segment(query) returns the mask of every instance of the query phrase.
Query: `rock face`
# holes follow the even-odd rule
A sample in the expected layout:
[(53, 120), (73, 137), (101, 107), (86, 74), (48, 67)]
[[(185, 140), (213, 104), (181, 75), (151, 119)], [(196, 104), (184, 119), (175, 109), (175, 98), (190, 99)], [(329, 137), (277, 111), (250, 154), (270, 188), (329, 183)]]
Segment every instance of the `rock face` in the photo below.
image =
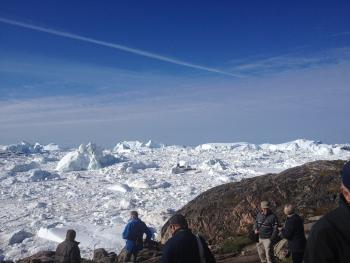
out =
[(100, 249), (95, 249), (93, 255), (93, 262), (100, 263), (114, 263), (118, 262), (117, 255), (113, 252), (111, 252), (109, 253), (102, 248), (98, 248)]
[[(340, 172), (346, 161), (317, 161), (293, 168), (278, 174), (271, 174), (243, 180), (239, 182), (224, 184), (211, 189), (203, 193), (182, 208), (178, 212), (186, 216), (189, 222), (190, 227), (194, 232), (201, 233), (211, 244), (219, 244), (229, 237), (240, 235), (246, 235), (253, 225), (259, 206), (261, 200), (269, 200), (272, 206), (272, 210), (276, 213), (280, 221), (284, 221), (283, 210), (283, 206), (287, 203), (291, 203), (297, 206), (299, 214), (306, 218), (324, 214), (337, 206), (337, 194), (339, 190), (340, 182)], [(163, 227), (161, 232), (163, 244), (169, 238), (168, 225), (168, 221)]]

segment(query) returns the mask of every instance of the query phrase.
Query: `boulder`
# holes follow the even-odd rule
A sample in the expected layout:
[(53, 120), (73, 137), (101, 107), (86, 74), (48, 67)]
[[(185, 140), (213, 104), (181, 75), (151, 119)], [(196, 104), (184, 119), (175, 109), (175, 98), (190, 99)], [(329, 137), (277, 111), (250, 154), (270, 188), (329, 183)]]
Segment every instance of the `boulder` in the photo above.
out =
[(117, 253), (112, 252), (108, 253), (105, 249), (101, 248), (97, 249), (95, 249), (93, 253), (93, 262), (100, 263), (116, 263), (118, 262), (118, 258), (116, 254)]
[[(161, 249), (162, 251), (162, 245), (159, 243), (155, 241), (151, 241), (146, 244), (145, 244), (143, 249), (138, 253), (138, 262), (142, 262), (153, 263), (160, 262), (160, 259), (162, 254)], [(126, 262), (125, 260), (126, 256), (126, 252), (125, 247), (120, 253), (118, 256), (118, 262)]]
[[(280, 221), (284, 220), (283, 207), (286, 203), (292, 203), (297, 206), (299, 214), (307, 219), (307, 218), (324, 214), (337, 206), (337, 195), (339, 190), (340, 180), (340, 172), (346, 161), (339, 160), (337, 161), (319, 161), (308, 163), (304, 165), (289, 169), (279, 174), (269, 174), (232, 183), (224, 184), (213, 188), (201, 194), (178, 211), (187, 217), (191, 229), (196, 233), (201, 233), (211, 244), (220, 244), (229, 237), (243, 235), (247, 235), (253, 224), (257, 213), (259, 209), (260, 200), (269, 200)], [(161, 240), (163, 244), (171, 236), (168, 230), (169, 220), (163, 227), (161, 231)]]
[(54, 263), (55, 252), (53, 251), (41, 251), (29, 257), (23, 258), (16, 262), (18, 263)]

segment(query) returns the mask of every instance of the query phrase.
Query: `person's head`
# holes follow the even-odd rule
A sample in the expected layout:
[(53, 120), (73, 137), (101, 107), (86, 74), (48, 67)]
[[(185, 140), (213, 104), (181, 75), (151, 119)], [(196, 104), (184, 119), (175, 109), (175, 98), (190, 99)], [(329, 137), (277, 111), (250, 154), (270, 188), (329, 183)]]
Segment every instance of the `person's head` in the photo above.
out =
[(138, 212), (136, 211), (131, 211), (130, 214), (130, 218), (133, 219), (138, 219)]
[(267, 215), (269, 211), (270, 207), (270, 205), (268, 201), (262, 201), (260, 207), (261, 205), (261, 210), (264, 215)]
[(291, 204), (286, 204), (284, 207), (284, 214), (287, 216), (291, 215), (295, 213), (295, 209), (293, 205)]
[(341, 179), (342, 182), (341, 187), (341, 192), (347, 202), (350, 203), (350, 161), (345, 164), (341, 173), (342, 178)]
[(72, 229), (68, 229), (70, 230), (67, 230), (66, 236), (66, 240), (69, 241), (73, 241), (75, 240), (76, 234), (75, 230)]
[(172, 234), (174, 234), (176, 230), (181, 228), (182, 229), (186, 229), (188, 228), (188, 224), (186, 218), (181, 214), (175, 214), (169, 221), (169, 227)]

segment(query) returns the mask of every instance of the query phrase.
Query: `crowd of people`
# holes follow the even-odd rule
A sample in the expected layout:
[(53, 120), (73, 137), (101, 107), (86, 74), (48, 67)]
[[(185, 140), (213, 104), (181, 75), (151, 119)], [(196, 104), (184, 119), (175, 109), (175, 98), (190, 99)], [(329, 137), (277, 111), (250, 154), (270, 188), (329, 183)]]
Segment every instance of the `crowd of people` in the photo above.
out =
[[(291, 204), (286, 204), (283, 211), (286, 217), (283, 227), (279, 225), (277, 216), (272, 212), (269, 201), (262, 201), (260, 205), (261, 211), (257, 214), (256, 221), (254, 225), (254, 233), (256, 237), (256, 244), (258, 253), (261, 263), (275, 263), (274, 246), (279, 239), (287, 239), (293, 263), (350, 263), (350, 162), (347, 162), (343, 168), (341, 175), (340, 200), (339, 207), (322, 217), (312, 228), (307, 240), (305, 236), (303, 219), (296, 212), (296, 208)], [(176, 214), (169, 221), (169, 230), (172, 236), (164, 245), (163, 251), (161, 259), (161, 263), (211, 263), (216, 261), (204, 238), (193, 233), (188, 226), (186, 218), (180, 214)], [(139, 217), (137, 211), (131, 211), (130, 215), (130, 219), (123, 232), (123, 237), (126, 241), (125, 251), (126, 250), (125, 262), (137, 262), (138, 253), (143, 247), (143, 236), (146, 235), (146, 243), (151, 240), (152, 234), (150, 230), (146, 225)], [(74, 230), (68, 230), (65, 241), (58, 245), (55, 257), (55, 263), (77, 263), (81, 260), (80, 256), (79, 243), (75, 241), (76, 234)]]

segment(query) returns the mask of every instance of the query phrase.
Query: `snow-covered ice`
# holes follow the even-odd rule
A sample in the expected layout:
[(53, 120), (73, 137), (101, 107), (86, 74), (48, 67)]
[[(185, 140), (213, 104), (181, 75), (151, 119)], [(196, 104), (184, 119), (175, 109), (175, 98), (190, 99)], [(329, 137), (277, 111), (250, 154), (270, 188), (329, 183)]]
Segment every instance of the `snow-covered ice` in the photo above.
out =
[(111, 165), (117, 162), (118, 160), (116, 157), (110, 154), (104, 154), (101, 149), (94, 144), (90, 143), (87, 145), (81, 144), (78, 150), (76, 150), (67, 154), (58, 162), (56, 170), (63, 172), (75, 171), (86, 170), (94, 170)]
[(82, 145), (76, 149), (66, 149), (54, 144), (47, 145), (23, 143), (0, 147), (0, 203), (2, 211), (0, 218), (0, 258), (18, 259), (44, 249), (55, 249), (59, 241), (63, 240), (66, 230), (73, 227), (77, 232), (77, 240), (81, 242), (80, 247), (84, 257), (92, 257), (93, 248), (101, 247), (119, 252), (124, 244), (121, 235), (124, 226), (128, 220), (129, 209), (138, 210), (142, 219), (159, 234), (160, 228), (173, 213), (205, 190), (224, 183), (238, 181), (244, 178), (258, 176), (266, 173), (277, 172), (314, 160), (350, 159), (350, 144), (328, 145), (320, 142), (307, 140), (297, 140), (290, 142), (279, 144), (219, 143), (209, 143), (193, 147), (169, 146), (151, 141), (145, 143), (137, 141), (129, 141), (119, 142), (111, 151), (103, 150), (94, 144)]

